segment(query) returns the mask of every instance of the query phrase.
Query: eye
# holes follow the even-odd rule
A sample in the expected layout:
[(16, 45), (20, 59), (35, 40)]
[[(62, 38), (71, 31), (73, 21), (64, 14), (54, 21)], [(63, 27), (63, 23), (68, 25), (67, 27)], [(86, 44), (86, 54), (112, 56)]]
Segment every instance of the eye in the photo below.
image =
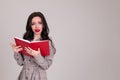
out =
[(33, 23), (32, 21), (31, 25), (35, 25), (34, 21)]
[(44, 24), (42, 22), (38, 22), (40, 24)]

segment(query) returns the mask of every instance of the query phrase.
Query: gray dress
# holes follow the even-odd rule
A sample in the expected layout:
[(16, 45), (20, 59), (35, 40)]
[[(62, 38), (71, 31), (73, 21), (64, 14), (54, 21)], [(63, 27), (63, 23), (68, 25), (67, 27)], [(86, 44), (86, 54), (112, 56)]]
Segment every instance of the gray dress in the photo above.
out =
[(50, 45), (50, 55), (45, 57), (44, 57), (40, 55), (36, 55), (34, 58), (30, 57), (24, 55), (23, 58), (24, 56), (24, 60), (21, 55), (22, 54), (16, 53), (14, 53), (14, 57), (18, 64), (18, 65), (23, 66), (23, 67), (18, 78), (18, 80), (47, 80), (46, 70), (51, 66), (53, 57), (55, 53), (55, 52), (54, 48), (51, 47), (51, 43)]

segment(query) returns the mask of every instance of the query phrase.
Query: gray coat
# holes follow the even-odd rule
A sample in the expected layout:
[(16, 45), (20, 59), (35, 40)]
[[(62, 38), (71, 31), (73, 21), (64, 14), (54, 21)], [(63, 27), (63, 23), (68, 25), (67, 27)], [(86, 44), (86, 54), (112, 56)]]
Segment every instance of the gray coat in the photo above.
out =
[(46, 70), (51, 66), (53, 57), (55, 53), (55, 50), (51, 47), (51, 43), (50, 46), (50, 55), (45, 57), (44, 57), (40, 55), (36, 55), (34, 58), (30, 57), (24, 55), (23, 58), (24, 56), (24, 60), (21, 55), (22, 54), (16, 53), (14, 53), (14, 57), (18, 64), (18, 65), (23, 66), (22, 71), (21, 71), (19, 76), (18, 79), (19, 80), (47, 80)]

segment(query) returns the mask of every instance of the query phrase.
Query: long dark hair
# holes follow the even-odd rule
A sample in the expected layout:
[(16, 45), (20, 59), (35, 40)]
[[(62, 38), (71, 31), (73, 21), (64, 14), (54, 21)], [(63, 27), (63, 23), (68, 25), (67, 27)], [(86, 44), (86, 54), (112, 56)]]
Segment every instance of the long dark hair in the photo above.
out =
[(49, 30), (48, 25), (44, 16), (41, 12), (33, 12), (28, 18), (26, 26), (26, 31), (23, 36), (23, 39), (29, 40), (29, 41), (33, 40), (34, 36), (34, 32), (33, 32), (31, 27), (32, 23), (32, 19), (35, 17), (40, 17), (42, 21), (43, 25), (43, 29), (41, 33), (42, 40), (50, 40), (51, 44), (55, 51), (56, 51), (56, 50), (52, 41), (49, 36)]

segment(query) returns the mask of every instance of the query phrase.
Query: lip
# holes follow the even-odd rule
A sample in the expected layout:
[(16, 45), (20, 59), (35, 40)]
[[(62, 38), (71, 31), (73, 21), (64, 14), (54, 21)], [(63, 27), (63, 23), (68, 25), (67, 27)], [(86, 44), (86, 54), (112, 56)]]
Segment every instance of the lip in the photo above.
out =
[(41, 30), (39, 29), (35, 29), (35, 32), (39, 32)]

